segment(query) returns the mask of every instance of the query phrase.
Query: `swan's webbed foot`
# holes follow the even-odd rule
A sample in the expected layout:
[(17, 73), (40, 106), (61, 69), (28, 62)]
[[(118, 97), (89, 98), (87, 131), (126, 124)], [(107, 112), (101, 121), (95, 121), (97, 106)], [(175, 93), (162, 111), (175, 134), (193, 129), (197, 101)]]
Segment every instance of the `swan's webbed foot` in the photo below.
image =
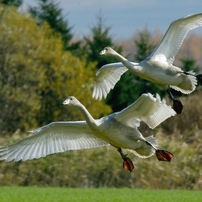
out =
[(163, 149), (157, 149), (156, 152), (156, 156), (159, 161), (165, 161), (170, 162), (171, 160), (174, 156), (172, 153)]
[(129, 170), (131, 172), (134, 168), (134, 166), (132, 160), (128, 157), (126, 156), (128, 155), (123, 154), (121, 148), (119, 148), (117, 149), (121, 156), (123, 160), (123, 168)]
[(165, 161), (170, 162), (171, 160), (174, 156), (172, 153), (163, 149), (159, 149), (155, 148), (152, 144), (147, 141), (145, 141), (146, 143), (147, 144), (154, 148), (156, 151), (156, 156), (159, 161)]
[(198, 74), (196, 77), (199, 84), (202, 85), (202, 74)]
[(175, 99), (175, 98), (172, 94), (168, 88), (167, 91), (170, 97), (173, 102), (173, 107), (172, 107), (175, 111), (177, 114), (181, 114), (181, 113), (183, 109), (183, 105), (181, 101), (177, 99)]
[(134, 168), (133, 162), (132, 161), (129, 157), (125, 157), (124, 161), (123, 162), (123, 168), (129, 170), (131, 172)]

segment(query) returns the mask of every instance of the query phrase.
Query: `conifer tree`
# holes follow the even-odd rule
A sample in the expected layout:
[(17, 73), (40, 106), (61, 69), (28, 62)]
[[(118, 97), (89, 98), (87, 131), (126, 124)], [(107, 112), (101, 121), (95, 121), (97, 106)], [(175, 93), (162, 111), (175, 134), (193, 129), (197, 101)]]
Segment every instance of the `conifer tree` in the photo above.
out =
[(100, 12), (97, 16), (97, 24), (91, 28), (91, 32), (89, 36), (88, 37), (84, 37), (85, 44), (84, 48), (84, 52), (88, 55), (86, 55), (88, 63), (89, 62), (95, 62), (97, 63), (97, 67), (98, 69), (102, 67), (104, 65), (112, 62), (116, 62), (117, 60), (111, 57), (100, 56), (100, 52), (104, 47), (109, 46), (113, 47), (116, 50), (120, 52), (122, 51), (122, 49), (119, 45), (119, 47), (115, 46), (112, 38), (110, 35), (110, 31), (111, 27), (109, 27), (105, 26), (104, 21), (104, 19), (101, 13)]
[(196, 73), (199, 73), (200, 69), (200, 68), (196, 63), (196, 61), (190, 58), (185, 58), (187, 57), (183, 58), (180, 60), (182, 63), (182, 69), (187, 72), (190, 71), (192, 71)]
[(1, 3), (8, 6), (14, 6), (18, 7), (22, 4), (22, 0), (0, 0), (0, 4)]
[(70, 27), (67, 18), (66, 20), (64, 16), (62, 13), (62, 8), (60, 8), (60, 5), (53, 0), (38, 0), (38, 6), (31, 7), (30, 5), (29, 10), (29, 12), (36, 20), (39, 25), (41, 25), (45, 20), (49, 25), (52, 29), (53, 29), (55, 33), (59, 33), (61, 35), (64, 45), (64, 49), (67, 50), (71, 51), (74, 53), (76, 53), (76, 49), (78, 49), (80, 45), (80, 42), (78, 42), (72, 43), (71, 41), (73, 37), (72, 32), (71, 34), (72, 27)]

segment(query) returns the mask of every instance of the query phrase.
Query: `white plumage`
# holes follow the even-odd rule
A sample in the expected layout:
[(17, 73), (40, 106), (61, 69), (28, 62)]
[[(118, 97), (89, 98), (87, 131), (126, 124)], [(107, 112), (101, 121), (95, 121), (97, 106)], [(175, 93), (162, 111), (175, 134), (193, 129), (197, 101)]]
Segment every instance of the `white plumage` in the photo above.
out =
[(173, 65), (173, 63), (175, 56), (179, 50), (184, 39), (189, 31), (201, 26), (202, 26), (202, 13), (194, 15), (190, 15), (172, 22), (163, 38), (159, 44), (151, 54), (144, 60), (139, 63), (130, 62), (111, 48), (107, 47), (99, 54), (104, 55), (108, 55), (116, 57), (120, 62), (116, 63), (107, 64), (101, 67), (96, 74), (96, 80), (95, 82), (92, 96), (97, 99), (107, 98), (106, 97), (110, 90), (114, 88), (115, 85), (119, 80), (122, 74), (124, 74), (128, 69), (135, 74), (146, 80), (150, 81), (164, 88), (170, 87), (185, 94), (188, 94), (194, 91), (197, 84), (197, 79), (200, 79), (192, 72), (185, 72), (180, 68)]
[[(86, 109), (75, 97), (71, 96), (66, 99), (63, 104), (71, 105), (76, 107), (84, 114), (86, 121), (82, 121), (54, 122), (32, 131), (30, 131), (31, 135), (15, 143), (8, 146), (4, 146), (0, 147), (0, 160), (11, 161), (22, 161), (40, 158), (54, 153), (63, 152), (70, 150), (77, 150), (98, 147), (111, 145), (118, 149), (122, 148), (130, 150), (138, 156), (144, 158), (149, 157), (158, 151), (161, 155), (165, 150), (161, 150), (157, 149), (157, 140), (152, 136), (145, 138), (142, 135), (137, 129), (141, 121), (144, 121), (150, 128), (154, 128), (166, 119), (175, 115), (175, 111), (163, 101), (161, 101), (159, 95), (155, 98), (150, 94), (143, 94), (138, 100), (120, 112), (114, 113), (100, 119), (95, 120)], [(162, 159), (157, 157), (160, 161)]]

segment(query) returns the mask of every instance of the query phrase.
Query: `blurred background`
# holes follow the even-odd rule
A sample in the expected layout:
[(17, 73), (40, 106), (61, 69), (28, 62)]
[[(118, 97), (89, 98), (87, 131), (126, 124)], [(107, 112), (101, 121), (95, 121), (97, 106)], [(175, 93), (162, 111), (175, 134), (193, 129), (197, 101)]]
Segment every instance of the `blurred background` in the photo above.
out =
[[(104, 64), (117, 61), (113, 58), (101, 57), (98, 53), (106, 46), (110, 46), (129, 59), (138, 62), (150, 54), (163, 36), (170, 23), (175, 20), (186, 15), (201, 12), (201, 4), (200, 0), (173, 3), (157, 1), (148, 1), (147, 4), (140, 1), (85, 1), (25, 0), (1, 0), (0, 9), (0, 139), (0, 145), (7, 145), (27, 136), (29, 130), (39, 127), (54, 121), (83, 120), (84, 118), (78, 111), (61, 105), (67, 96), (74, 95), (83, 103), (93, 116), (97, 118), (122, 109), (132, 103), (144, 92), (159, 93), (161, 97), (166, 99), (168, 104), (172, 104), (163, 90), (152, 84), (133, 75), (129, 72), (125, 73), (106, 99), (101, 101), (92, 99), (92, 90), (95, 72)], [(140, 159), (128, 153), (134, 162), (135, 168), (131, 174), (122, 168), (122, 159), (113, 147), (92, 149), (81, 151), (73, 151), (52, 155), (41, 159), (23, 162), (0, 162), (0, 185), (43, 186), (92, 187), (120, 187), (181, 189), (202, 189), (202, 173), (201, 169), (202, 159), (202, 104), (201, 100), (202, 94), (200, 85), (195, 92), (187, 96), (174, 92), (184, 104), (184, 109), (182, 114), (167, 120), (151, 132), (143, 123), (140, 128), (144, 136), (154, 134), (158, 140), (159, 146), (174, 153), (174, 157), (171, 163), (159, 162), (155, 156), (148, 159)], [(176, 58), (174, 64), (187, 71), (192, 69), (197, 73), (201, 73), (202, 61), (202, 28), (198, 28), (188, 34)]]

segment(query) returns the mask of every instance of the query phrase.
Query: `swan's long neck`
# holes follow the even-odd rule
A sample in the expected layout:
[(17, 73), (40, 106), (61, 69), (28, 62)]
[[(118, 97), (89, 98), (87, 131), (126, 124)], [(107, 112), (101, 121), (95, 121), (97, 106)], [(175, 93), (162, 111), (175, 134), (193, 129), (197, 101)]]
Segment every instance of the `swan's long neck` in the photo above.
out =
[(120, 62), (124, 63), (122, 64), (124, 65), (130, 70), (138, 73), (139, 72), (141, 71), (142, 67), (139, 66), (139, 63), (132, 63), (127, 59), (121, 55), (117, 53), (114, 55)]
[(76, 107), (81, 111), (84, 116), (86, 121), (89, 125), (89, 126), (93, 126), (92, 127), (96, 125), (96, 121), (85, 107), (81, 104)]

